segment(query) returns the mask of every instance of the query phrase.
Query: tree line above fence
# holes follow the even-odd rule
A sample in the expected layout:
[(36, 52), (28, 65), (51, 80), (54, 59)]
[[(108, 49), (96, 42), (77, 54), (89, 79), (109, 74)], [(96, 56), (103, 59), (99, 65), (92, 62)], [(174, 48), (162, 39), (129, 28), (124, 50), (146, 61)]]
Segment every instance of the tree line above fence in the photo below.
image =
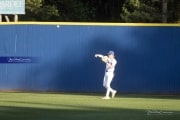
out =
[[(137, 22), (154, 23), (173, 23), (179, 21), (180, 21), (180, 1), (178, 0), (26, 0), (26, 14), (24, 15), (19, 16), (19, 21), (44, 21), (67, 22), (120, 22), (134, 22), (139, 23)], [(14, 18), (11, 15), (10, 18)]]

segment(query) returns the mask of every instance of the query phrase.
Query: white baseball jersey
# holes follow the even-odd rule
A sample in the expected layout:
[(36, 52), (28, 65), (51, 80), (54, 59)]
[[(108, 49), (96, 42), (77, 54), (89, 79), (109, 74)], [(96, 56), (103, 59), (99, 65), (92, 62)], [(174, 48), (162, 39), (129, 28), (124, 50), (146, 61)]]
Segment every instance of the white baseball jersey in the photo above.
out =
[[(108, 62), (106, 63), (106, 67), (105, 71), (108, 72), (112, 72), (113, 73), (115, 69), (115, 67), (117, 63), (116, 59), (115, 58), (113, 59), (109, 59), (108, 57)], [(112, 65), (114, 67), (109, 67), (108, 64)]]

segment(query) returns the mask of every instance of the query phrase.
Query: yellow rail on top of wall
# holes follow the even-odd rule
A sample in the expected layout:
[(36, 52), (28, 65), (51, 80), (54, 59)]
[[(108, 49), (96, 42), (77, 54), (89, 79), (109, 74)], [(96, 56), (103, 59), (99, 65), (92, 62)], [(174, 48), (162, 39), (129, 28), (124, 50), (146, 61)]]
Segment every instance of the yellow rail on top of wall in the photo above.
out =
[(69, 26), (67, 25), (76, 26), (159, 26), (162, 27), (160, 26), (164, 27), (162, 26), (176, 27), (180, 27), (180, 23), (110, 23), (94, 22), (0, 22), (0, 25), (65, 25)]

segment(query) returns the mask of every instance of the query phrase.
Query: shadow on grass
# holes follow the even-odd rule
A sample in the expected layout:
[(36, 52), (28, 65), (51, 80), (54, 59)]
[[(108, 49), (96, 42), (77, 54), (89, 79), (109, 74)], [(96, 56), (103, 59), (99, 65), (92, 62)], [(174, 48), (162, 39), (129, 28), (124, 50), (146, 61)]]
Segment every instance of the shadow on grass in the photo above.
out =
[[(142, 98), (157, 99), (169, 99), (180, 100), (180, 95), (161, 95), (147, 94), (117, 94), (116, 97), (125, 98)], [(102, 96), (105, 94), (99, 93), (83, 93), (85, 94), (81, 93), (68, 93), (70, 95), (82, 95), (97, 96)], [(66, 94), (66, 93), (62, 93), (65, 94)]]
[[(131, 108), (123, 108), (120, 106), (112, 106), (111, 102), (112, 103), (116, 104), (112, 101), (101, 101), (93, 97), (93, 101), (96, 105), (100, 103), (102, 105), (95, 106), (91, 106), (94, 104), (89, 104), (85, 102), (81, 103), (84, 100), (89, 100), (86, 96), (102, 96), (102, 94), (92, 94), (94, 93), (87, 94), (73, 93), (69, 94), (65, 93), (61, 93), (62, 96), (51, 96), (52, 92), (49, 97), (48, 95), (44, 97), (41, 97), (42, 93), (41, 93), (34, 98), (27, 99), (23, 100), (27, 96), (33, 96), (30, 94), (18, 93), (18, 97), (17, 94), (6, 94), (1, 96), (0, 103), (1, 103), (0, 110), (0, 120), (179, 120), (180, 116), (180, 111), (169, 111), (173, 113), (172, 114), (168, 114), (157, 111), (150, 111), (150, 112), (154, 114), (148, 115), (149, 111), (148, 110), (142, 109), (134, 109), (137, 107)], [(113, 99), (116, 101), (121, 100), (121, 98), (148, 98), (167, 99), (179, 99), (179, 96), (161, 96), (153, 95), (155, 96), (149, 95), (119, 95), (118, 94), (117, 99)], [(78, 101), (72, 103), (68, 101), (68, 98), (74, 97), (70, 95), (77, 95)], [(51, 99), (61, 99), (56, 102), (51, 101)], [(84, 94), (86, 99), (82, 96), (80, 96)], [(105, 104), (111, 104), (111, 105), (106, 106)], [(44, 99), (49, 99), (45, 102)], [(94, 101), (94, 100), (98, 100), (99, 101)], [(90, 102), (92, 102), (91, 99)], [(16, 96), (15, 98), (13, 97)], [(78, 98), (81, 97), (80, 99)]]
[[(155, 94), (120, 94), (122, 93), (118, 94), (117, 93), (116, 97), (125, 98), (143, 98), (158, 99), (169, 99), (180, 100), (180, 95), (178, 94), (176, 95), (172, 94), (174, 95), (159, 94), (161, 95)], [(101, 92), (97, 93), (84, 93), (80, 92), (82, 93), (77, 92), (73, 93), (74, 92), (33, 92), (33, 94), (37, 93), (37, 94), (41, 93), (39, 94), (57, 94), (72, 95), (80, 95), (93, 96), (97, 96), (102, 97), (106, 94), (104, 93), (99, 93)], [(25, 93), (27, 93), (26, 91)]]
[(159, 114), (148, 114), (148, 111), (144, 110), (132, 109), (116, 108), (112, 108), (92, 107), (72, 106), (71, 105), (71, 109), (63, 108), (54, 108), (50, 109), (44, 108), (22, 107), (17, 107), (1, 106), (0, 109), (0, 119), (3, 120), (112, 120), (110, 119), (115, 120), (179, 120), (180, 115), (179, 112), (175, 111), (170, 114), (161, 113)]
[[(23, 93), (27, 94), (25, 93), (38, 94), (49, 94), (49, 95), (53, 94), (68, 95), (78, 95), (93, 96), (102, 97), (106, 94), (105, 93), (99, 92), (93, 93), (95, 92), (90, 93), (74, 92), (61, 92), (45, 91), (33, 91), (35, 92), (29, 91), (13, 91), (15, 92), (11, 91), (0, 91), (0, 93), (17, 93), (22, 94), (20, 93), (24, 94)], [(161, 95), (157, 94), (124, 94), (120, 93), (119, 95), (119, 92), (116, 96), (116, 97), (123, 98), (143, 98), (158, 99), (169, 99), (180, 100), (180, 94), (176, 94), (178, 95), (174, 94), (170, 95), (166, 94), (159, 94)]]
[(180, 95), (157, 95), (145, 94), (147, 95), (143, 94), (122, 94), (120, 95), (119, 96), (119, 97), (126, 98), (143, 98), (156, 99), (169, 99), (180, 100)]

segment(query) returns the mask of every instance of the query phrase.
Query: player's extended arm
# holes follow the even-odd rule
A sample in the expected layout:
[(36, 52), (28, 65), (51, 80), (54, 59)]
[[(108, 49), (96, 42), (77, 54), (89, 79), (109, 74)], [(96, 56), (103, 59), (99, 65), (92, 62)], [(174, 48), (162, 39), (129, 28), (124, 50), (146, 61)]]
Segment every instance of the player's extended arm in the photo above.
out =
[(101, 60), (105, 63), (107, 63), (108, 59), (108, 57), (100, 54), (95, 54), (96, 59), (97, 57), (101, 58)]
[(105, 57), (101, 54), (95, 54), (96, 59), (97, 57), (101, 58)]

